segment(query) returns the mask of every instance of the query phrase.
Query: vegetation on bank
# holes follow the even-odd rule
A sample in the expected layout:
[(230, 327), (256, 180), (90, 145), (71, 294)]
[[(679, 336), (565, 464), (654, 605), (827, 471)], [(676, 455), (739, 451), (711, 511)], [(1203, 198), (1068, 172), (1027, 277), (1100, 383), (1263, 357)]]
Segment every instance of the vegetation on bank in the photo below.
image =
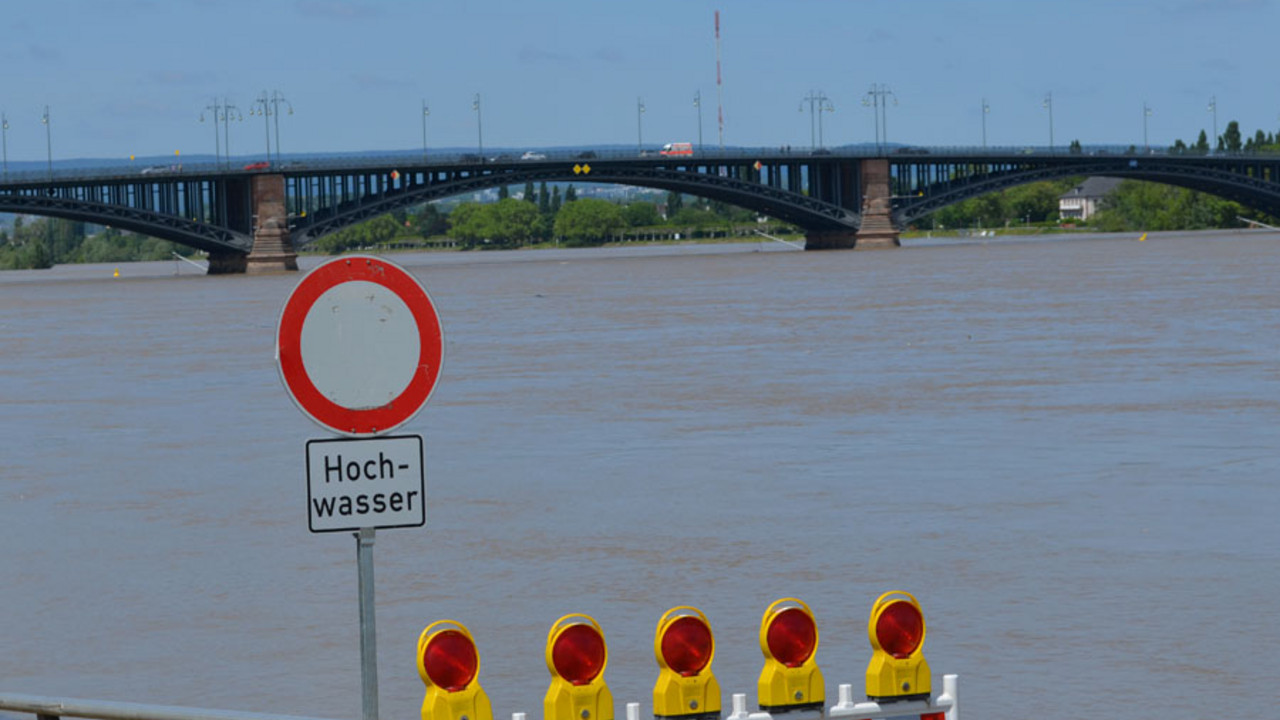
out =
[(0, 227), (0, 269), (46, 268), (63, 263), (99, 263), (170, 259), (175, 252), (184, 255), (194, 254), (193, 249), (167, 241), (108, 228), (92, 235), (86, 235), (86, 223), (43, 217), (27, 224), (22, 216), (18, 216), (11, 231)]

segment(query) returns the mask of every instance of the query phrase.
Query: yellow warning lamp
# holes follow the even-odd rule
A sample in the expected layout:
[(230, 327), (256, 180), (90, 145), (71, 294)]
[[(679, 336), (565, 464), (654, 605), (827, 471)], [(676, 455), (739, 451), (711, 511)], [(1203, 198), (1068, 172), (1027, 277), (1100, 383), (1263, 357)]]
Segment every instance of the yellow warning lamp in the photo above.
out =
[(813, 613), (807, 605), (798, 599), (786, 598), (776, 601), (767, 608), (762, 619), (759, 638), (766, 661), (759, 678), (757, 687), (760, 709), (774, 713), (783, 711), (821, 709), (825, 701), (824, 679), (814, 657), (819, 638)]
[(682, 720), (707, 720), (720, 718), (721, 694), (719, 685), (710, 668), (715, 648), (714, 637), (707, 619), (701, 611), (689, 606), (679, 606), (668, 611), (660, 618), (655, 632), (654, 649), (660, 671), (653, 693), (653, 713), (656, 718), (678, 718)]
[(554, 623), (548, 634), (545, 656), (552, 680), (544, 699), (544, 720), (614, 720), (612, 695), (602, 675), (607, 663), (607, 648), (600, 625), (591, 617), (579, 614), (570, 614), (562, 617)]
[(427, 626), (419, 637), (417, 659), (418, 673), (427, 687), (421, 711), (422, 720), (492, 720), (493, 715), (490, 702), (485, 692), (476, 681), (479, 665), (478, 655), (473, 637), (465, 626), (450, 620), (442, 620)]
[(914, 596), (901, 590), (883, 593), (875, 602), (868, 621), (868, 632), (873, 654), (866, 672), (866, 694), (869, 700), (881, 702), (888, 701), (928, 699), (931, 694), (931, 671), (922, 653), (922, 647), (926, 632), (926, 626), (919, 604)]

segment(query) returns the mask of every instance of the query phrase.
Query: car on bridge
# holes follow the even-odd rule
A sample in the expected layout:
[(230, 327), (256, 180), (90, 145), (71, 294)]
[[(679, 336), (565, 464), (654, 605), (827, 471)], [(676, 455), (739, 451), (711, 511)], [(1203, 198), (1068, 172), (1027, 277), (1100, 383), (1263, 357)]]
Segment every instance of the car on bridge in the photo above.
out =
[(527, 151), (519, 158), (523, 161), (538, 160), (543, 160), (547, 159), (546, 154), (539, 152), (531, 151)]
[(247, 164), (243, 168), (244, 170), (249, 171), (263, 170), (270, 169), (271, 165), (270, 161), (261, 161)]

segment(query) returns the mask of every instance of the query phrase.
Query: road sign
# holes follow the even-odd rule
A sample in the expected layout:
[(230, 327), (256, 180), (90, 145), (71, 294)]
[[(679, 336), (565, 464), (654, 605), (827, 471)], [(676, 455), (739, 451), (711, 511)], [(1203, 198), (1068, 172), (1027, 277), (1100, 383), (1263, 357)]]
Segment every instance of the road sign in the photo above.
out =
[(287, 299), (279, 320), (276, 353), (281, 379), (294, 402), (306, 415), (327, 428), (347, 436), (370, 436), (389, 432), (414, 416), (426, 403), (438, 379), (443, 357), (442, 329), (434, 305), (420, 282), (398, 265), (374, 256), (345, 256), (323, 263), (305, 275)]
[(425, 477), (422, 458), (422, 437), (414, 435), (314, 440), (306, 444), (309, 528), (314, 533), (358, 530), (364, 528), (420, 527), (425, 524)]

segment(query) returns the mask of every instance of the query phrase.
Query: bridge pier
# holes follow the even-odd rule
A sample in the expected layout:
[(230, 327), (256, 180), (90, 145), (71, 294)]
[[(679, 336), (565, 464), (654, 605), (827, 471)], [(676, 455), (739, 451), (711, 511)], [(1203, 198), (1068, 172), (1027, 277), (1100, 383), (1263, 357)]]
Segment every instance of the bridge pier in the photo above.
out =
[(869, 158), (861, 161), (861, 174), (864, 191), (861, 210), (861, 225), (856, 234), (856, 249), (872, 249), (900, 247), (899, 232), (893, 223), (891, 211), (892, 207), (889, 183), (890, 175), (888, 158)]
[[(254, 175), (252, 182), (252, 198), (254, 219), (254, 240), (253, 247), (248, 256), (243, 258), (243, 269), (227, 271), (259, 274), (297, 270), (297, 255), (290, 240), (285, 201), (284, 176), (276, 174)], [(209, 273), (213, 273), (213, 262), (211, 257)]]

